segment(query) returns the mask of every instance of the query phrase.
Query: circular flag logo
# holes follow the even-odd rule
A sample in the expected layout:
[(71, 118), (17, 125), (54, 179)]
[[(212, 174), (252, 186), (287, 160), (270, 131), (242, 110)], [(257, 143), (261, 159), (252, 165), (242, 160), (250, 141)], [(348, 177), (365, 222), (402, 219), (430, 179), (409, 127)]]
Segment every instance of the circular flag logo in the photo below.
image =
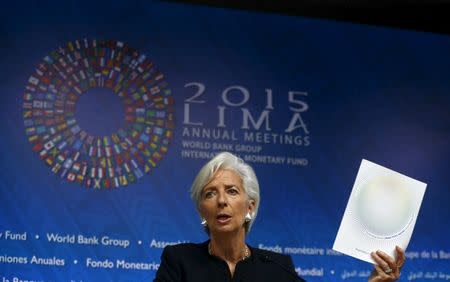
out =
[[(153, 169), (167, 151), (174, 127), (173, 98), (162, 73), (157, 70), (151, 60), (123, 42), (111, 40), (84, 40), (69, 41), (66, 46), (53, 51), (42, 60), (28, 80), (23, 99), (23, 112), (25, 131), (32, 148), (53, 173), (70, 182), (76, 182), (86, 187), (99, 189), (126, 186), (135, 182)], [(106, 92), (112, 100), (120, 100), (120, 108), (124, 110), (119, 125), (109, 133), (100, 132), (93, 127), (86, 128), (87, 124), (97, 122), (95, 105), (88, 123), (81, 124), (80, 120), (87, 117), (76, 108), (81, 106), (79, 101), (96, 94), (94, 92)]]

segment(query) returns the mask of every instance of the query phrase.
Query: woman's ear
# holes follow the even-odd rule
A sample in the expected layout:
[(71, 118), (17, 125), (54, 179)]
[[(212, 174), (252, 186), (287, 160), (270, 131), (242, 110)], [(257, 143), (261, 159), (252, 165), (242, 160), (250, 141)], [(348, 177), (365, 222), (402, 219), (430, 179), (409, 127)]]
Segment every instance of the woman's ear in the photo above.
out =
[(254, 200), (250, 199), (249, 202), (248, 211), (252, 216), (252, 218), (255, 210), (256, 204)]

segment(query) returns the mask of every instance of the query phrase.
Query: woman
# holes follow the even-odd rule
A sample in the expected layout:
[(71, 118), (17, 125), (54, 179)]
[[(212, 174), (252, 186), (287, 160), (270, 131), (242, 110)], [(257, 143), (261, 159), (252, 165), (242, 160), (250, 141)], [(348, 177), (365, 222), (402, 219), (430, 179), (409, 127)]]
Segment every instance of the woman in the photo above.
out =
[[(177, 282), (255, 281), (259, 282), (268, 281), (306, 281), (296, 275), (292, 260), (290, 256), (251, 247), (245, 243), (245, 238), (256, 218), (260, 201), (259, 192), (259, 185), (253, 169), (241, 159), (228, 152), (222, 152), (212, 159), (201, 169), (195, 179), (191, 188), (191, 196), (202, 219), (201, 223), (211, 239), (201, 244), (188, 243), (165, 247), (161, 257), (161, 262), (154, 281)], [(397, 247), (397, 260), (381, 252), (372, 253), (372, 257), (377, 263), (369, 279), (370, 282), (388, 282), (397, 280), (400, 275), (400, 269), (404, 262), (404, 251)]]

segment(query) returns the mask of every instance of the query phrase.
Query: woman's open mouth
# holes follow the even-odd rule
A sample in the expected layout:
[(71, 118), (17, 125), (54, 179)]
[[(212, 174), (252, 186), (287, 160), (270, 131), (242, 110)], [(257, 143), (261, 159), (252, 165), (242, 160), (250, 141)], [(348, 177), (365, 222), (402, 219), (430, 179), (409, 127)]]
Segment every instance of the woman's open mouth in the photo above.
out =
[(216, 218), (219, 223), (222, 224), (228, 223), (231, 219), (231, 216), (226, 214), (219, 214)]

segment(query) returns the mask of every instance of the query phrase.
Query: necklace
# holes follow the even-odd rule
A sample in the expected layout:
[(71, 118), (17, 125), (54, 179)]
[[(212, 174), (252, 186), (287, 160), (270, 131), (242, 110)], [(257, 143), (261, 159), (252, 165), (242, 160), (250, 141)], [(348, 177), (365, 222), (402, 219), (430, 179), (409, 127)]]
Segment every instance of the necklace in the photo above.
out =
[[(243, 252), (244, 254), (240, 260), (241, 261), (243, 261), (250, 257), (250, 251), (247, 245), (245, 245), (244, 248)], [(215, 256), (212, 251), (211, 242), (209, 242), (208, 247), (208, 251), (209, 255), (214, 256)]]

